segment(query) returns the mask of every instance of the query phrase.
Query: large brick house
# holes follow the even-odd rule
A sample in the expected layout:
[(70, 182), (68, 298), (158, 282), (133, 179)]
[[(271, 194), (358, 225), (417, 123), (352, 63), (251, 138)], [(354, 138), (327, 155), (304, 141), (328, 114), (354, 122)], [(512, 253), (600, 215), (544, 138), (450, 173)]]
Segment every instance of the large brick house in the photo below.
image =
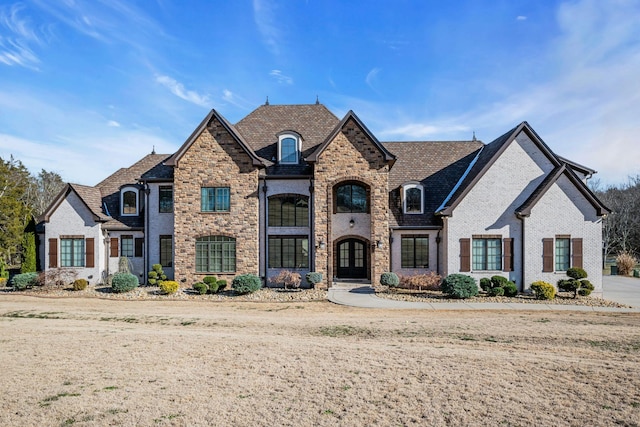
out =
[(119, 170), (93, 188), (69, 183), (42, 217), (40, 254), (44, 268), (73, 268), (95, 284), (117, 269), (118, 256), (128, 256), (142, 283), (152, 264), (161, 263), (167, 273), (187, 287), (207, 275), (229, 278), (242, 273), (255, 273), (267, 282), (282, 269), (321, 272), (329, 286), (336, 279), (359, 279), (377, 282), (384, 271), (411, 274), (434, 271), (439, 274), (464, 273), (479, 278), (500, 274), (516, 282), (519, 290), (527, 290), (534, 280), (556, 283), (570, 266), (584, 267), (596, 288), (595, 294), (601, 293), (601, 220), (609, 211), (586, 186), (586, 180), (596, 171), (557, 156), (525, 121), (487, 145), (475, 140), (448, 142), (380, 142), (352, 110), (340, 120), (322, 104), (300, 105), (271, 105), (267, 102), (233, 125), (213, 109), (175, 153), (164, 155), (152, 153), (130, 167)]

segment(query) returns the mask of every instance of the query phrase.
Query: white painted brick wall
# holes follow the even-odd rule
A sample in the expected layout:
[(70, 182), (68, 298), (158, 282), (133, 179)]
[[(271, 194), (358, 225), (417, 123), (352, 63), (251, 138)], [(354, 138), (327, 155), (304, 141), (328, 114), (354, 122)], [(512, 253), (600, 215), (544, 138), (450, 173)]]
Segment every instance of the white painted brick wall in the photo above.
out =
[[(159, 237), (162, 235), (174, 235), (174, 213), (163, 213), (159, 212), (159, 187), (171, 185), (168, 183), (149, 183), (150, 192), (146, 211), (149, 216), (149, 222), (147, 231), (148, 251), (148, 265), (144, 267), (147, 272), (151, 270), (151, 265), (160, 263), (160, 241)], [(165, 267), (163, 269), (168, 278), (173, 279), (174, 275), (174, 269)], [(176, 257), (172, 255), (172, 260)]]

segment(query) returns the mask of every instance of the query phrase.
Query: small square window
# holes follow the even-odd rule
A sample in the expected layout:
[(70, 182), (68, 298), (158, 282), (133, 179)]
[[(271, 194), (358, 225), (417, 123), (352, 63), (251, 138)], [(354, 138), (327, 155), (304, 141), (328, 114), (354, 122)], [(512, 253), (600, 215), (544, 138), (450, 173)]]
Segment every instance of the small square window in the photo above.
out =
[(228, 212), (230, 209), (230, 191), (229, 187), (201, 187), (201, 212)]

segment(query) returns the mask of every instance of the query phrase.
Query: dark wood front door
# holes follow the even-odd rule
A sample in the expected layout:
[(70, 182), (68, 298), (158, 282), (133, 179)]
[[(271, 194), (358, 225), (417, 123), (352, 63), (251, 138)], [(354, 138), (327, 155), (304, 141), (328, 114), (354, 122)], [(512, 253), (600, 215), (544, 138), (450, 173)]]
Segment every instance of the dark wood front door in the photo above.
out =
[(338, 278), (367, 278), (367, 257), (366, 244), (364, 241), (357, 239), (347, 239), (338, 244), (337, 262), (338, 262), (337, 274)]

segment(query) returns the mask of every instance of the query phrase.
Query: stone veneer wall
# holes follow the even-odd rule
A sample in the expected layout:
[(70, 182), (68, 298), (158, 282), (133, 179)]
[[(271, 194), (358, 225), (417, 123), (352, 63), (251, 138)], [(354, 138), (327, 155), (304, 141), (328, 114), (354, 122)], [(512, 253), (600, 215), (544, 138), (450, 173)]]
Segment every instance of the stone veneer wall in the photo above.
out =
[(326, 148), (319, 158), (314, 169), (315, 186), (314, 217), (315, 241), (326, 241), (326, 248), (315, 252), (315, 271), (322, 273), (329, 284), (334, 276), (334, 247), (332, 239), (333, 186), (341, 181), (352, 180), (360, 181), (370, 186), (370, 242), (382, 241), (384, 245), (383, 249), (369, 247), (370, 258), (369, 263), (372, 283), (377, 283), (381, 273), (389, 270), (390, 266), (389, 250), (388, 205), (388, 177), (389, 167), (382, 153), (366, 136), (353, 120), (348, 120), (342, 130)]
[[(248, 273), (259, 274), (259, 236), (258, 177), (259, 169), (253, 165), (250, 157), (215, 118), (179, 160), (174, 172), (174, 208), (175, 218), (174, 229), (175, 279), (188, 287), (208, 274), (196, 273), (195, 264), (195, 248), (196, 238), (211, 235), (221, 235), (236, 238), (236, 272), (227, 274), (219, 273), (208, 273), (230, 281), (235, 275)], [(205, 213), (201, 212), (200, 189), (204, 187), (230, 187), (230, 212)]]

